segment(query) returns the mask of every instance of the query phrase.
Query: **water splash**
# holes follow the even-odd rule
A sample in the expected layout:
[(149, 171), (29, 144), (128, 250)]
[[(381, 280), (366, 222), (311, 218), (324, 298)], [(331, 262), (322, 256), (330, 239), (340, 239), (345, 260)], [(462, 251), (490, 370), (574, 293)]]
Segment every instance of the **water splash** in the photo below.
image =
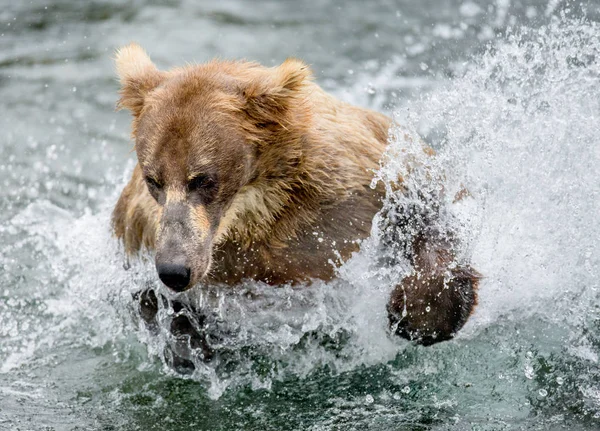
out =
[[(408, 343), (388, 336), (385, 307), (391, 286), (406, 269), (402, 264), (391, 268), (378, 267), (377, 241), (381, 234), (376, 222), (372, 237), (363, 244), (363, 249), (339, 269), (339, 280), (300, 288), (285, 286), (277, 289), (253, 282), (228, 290), (206, 287), (184, 296), (207, 315), (218, 357), (210, 363), (190, 355), (197, 368), (189, 378), (205, 383), (214, 399), (234, 387), (268, 388), (289, 378), (309, 378), (322, 371), (338, 375), (372, 366), (388, 367), (383, 378), (392, 386), (407, 387), (418, 405), (431, 402), (426, 386), (436, 388), (440, 412), (453, 396), (431, 382), (446, 379), (459, 361), (465, 366), (455, 379), (481, 379), (500, 374), (496, 384), (504, 400), (545, 390), (543, 401), (532, 397), (527, 409), (545, 412), (551, 402), (578, 406), (591, 416), (600, 412), (596, 388), (600, 376), (585, 365), (597, 363), (598, 339), (593, 336), (598, 305), (600, 184), (597, 167), (600, 160), (599, 34), (597, 24), (557, 19), (539, 29), (521, 29), (490, 45), (486, 53), (466, 66), (464, 74), (397, 112), (398, 122), (408, 127), (393, 132), (387, 159), (377, 178), (388, 183), (405, 169), (397, 154), (419, 152), (403, 136), (421, 134), (439, 151), (430, 168), (443, 174), (448, 197), (465, 185), (473, 196), (454, 206), (448, 219), (466, 240), (465, 256), (471, 255), (475, 265), (485, 276), (480, 289), (480, 306), (457, 340), (432, 349), (414, 349)], [(151, 357), (158, 357), (166, 373), (172, 373), (164, 349), (177, 343), (168, 329), (176, 313), (161, 306), (159, 336), (147, 332), (132, 304), (132, 295), (149, 286), (172, 300), (171, 294), (158, 285), (150, 259), (133, 260), (130, 270), (122, 270), (125, 259), (108, 231), (109, 209), (76, 217), (48, 203), (37, 201), (8, 222), (1, 234), (12, 241), (1, 256), (6, 285), (19, 285), (9, 277), (21, 274), (38, 287), (33, 297), (4, 294), (0, 299), (2, 373), (36, 362), (58, 344), (110, 347), (125, 357), (132, 331), (147, 345)], [(392, 413), (394, 396), (381, 389), (370, 394), (374, 404)], [(564, 374), (571, 368), (582, 372), (561, 376), (561, 383), (541, 364), (542, 359)], [(32, 256), (17, 262), (9, 255), (26, 249)], [(468, 415), (468, 406), (453, 405), (455, 410)], [(536, 346), (523, 352), (523, 343)]]
[[(481, 233), (473, 254), (476, 264), (486, 276), (479, 316), (491, 321), (512, 308), (528, 308), (554, 319), (561, 319), (553, 302), (569, 295), (584, 295), (597, 289), (599, 229), (595, 219), (600, 212), (600, 177), (596, 167), (600, 159), (599, 133), (600, 93), (598, 86), (600, 75), (599, 55), (600, 45), (597, 25), (579, 20), (555, 20), (549, 25), (536, 30), (522, 29), (509, 34), (506, 39), (490, 47), (485, 55), (470, 66), (464, 77), (454, 81), (447, 90), (435, 92), (420, 103), (418, 108), (404, 114), (410, 123), (420, 125), (421, 133), (430, 136), (434, 146), (440, 147), (439, 162), (450, 168), (450, 183), (464, 182), (481, 204)], [(540, 301), (550, 306), (540, 308)]]
[[(378, 178), (388, 184), (407, 170), (403, 154), (416, 157), (421, 150), (415, 129), (438, 149), (437, 158), (430, 163), (429, 170), (442, 173), (448, 198), (465, 186), (473, 196), (454, 206), (450, 219), (466, 240), (463, 256), (473, 256), (475, 266), (485, 275), (480, 292), (480, 307), (459, 339), (473, 338), (501, 318), (518, 319), (533, 313), (551, 321), (574, 325), (573, 313), (565, 314), (561, 302), (582, 312), (576, 320), (583, 321), (587, 305), (581, 298), (596, 298), (598, 266), (598, 228), (594, 215), (600, 213), (598, 199), (598, 121), (600, 111), (598, 53), (600, 46), (596, 25), (581, 21), (556, 20), (538, 30), (523, 29), (490, 46), (486, 54), (468, 67), (464, 75), (397, 114), (399, 122), (410, 125), (408, 130), (393, 130), (389, 152)], [(407, 344), (388, 337), (385, 305), (391, 288), (407, 269), (401, 265), (394, 268), (378, 268), (377, 239), (381, 234), (376, 222), (372, 238), (363, 244), (363, 250), (339, 269), (339, 280), (330, 284), (318, 283), (302, 288), (285, 287), (277, 289), (251, 282), (230, 291), (203, 288), (187, 299), (212, 316), (211, 327), (226, 335), (214, 344), (222, 355), (210, 364), (196, 359), (194, 378), (210, 382), (213, 396), (219, 396), (230, 384), (269, 387), (273, 381), (292, 376), (305, 376), (322, 367), (340, 372), (393, 359)], [(158, 357), (172, 341), (165, 329), (162, 337), (145, 339)], [(411, 183), (409, 189), (422, 191), (427, 182), (422, 178)], [(172, 320), (167, 309), (161, 316), (163, 328), (168, 328)], [(170, 294), (155, 286), (165, 297)]]

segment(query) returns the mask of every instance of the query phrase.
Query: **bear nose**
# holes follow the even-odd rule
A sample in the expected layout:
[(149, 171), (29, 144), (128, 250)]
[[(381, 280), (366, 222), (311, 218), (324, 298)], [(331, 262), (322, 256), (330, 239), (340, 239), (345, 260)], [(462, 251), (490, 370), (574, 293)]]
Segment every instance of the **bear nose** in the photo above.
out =
[(191, 272), (189, 268), (183, 265), (166, 263), (157, 265), (157, 271), (160, 279), (166, 286), (175, 291), (178, 292), (184, 291), (190, 282), (190, 276)]

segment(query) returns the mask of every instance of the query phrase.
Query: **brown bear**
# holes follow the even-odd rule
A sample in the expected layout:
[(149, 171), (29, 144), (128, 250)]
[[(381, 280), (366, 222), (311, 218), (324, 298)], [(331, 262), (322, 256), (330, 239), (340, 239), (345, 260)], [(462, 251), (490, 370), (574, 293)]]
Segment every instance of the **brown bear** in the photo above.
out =
[[(117, 50), (116, 65), (121, 87), (118, 107), (130, 110), (133, 115), (132, 131), (138, 162), (113, 211), (113, 229), (129, 254), (144, 249), (155, 250), (155, 263), (160, 280), (177, 293), (191, 288), (199, 282), (233, 285), (247, 278), (274, 285), (332, 279), (336, 273), (336, 266), (357, 251), (361, 240), (370, 235), (373, 218), (382, 208), (386, 192), (381, 182), (372, 189), (371, 183), (384, 152), (392, 120), (382, 114), (339, 101), (313, 83), (309, 67), (297, 59), (289, 59), (277, 67), (269, 68), (247, 61), (216, 61), (164, 71), (158, 70), (143, 49), (135, 43)], [(479, 275), (467, 264), (455, 262), (455, 238), (423, 227), (405, 248), (415, 271), (400, 282), (393, 292), (387, 309), (393, 332), (426, 345), (451, 338), (464, 324), (475, 306)], [(423, 151), (432, 156), (433, 151), (423, 144)], [(404, 222), (410, 223), (411, 214), (405, 214)], [(155, 295), (146, 302), (157, 301)]]

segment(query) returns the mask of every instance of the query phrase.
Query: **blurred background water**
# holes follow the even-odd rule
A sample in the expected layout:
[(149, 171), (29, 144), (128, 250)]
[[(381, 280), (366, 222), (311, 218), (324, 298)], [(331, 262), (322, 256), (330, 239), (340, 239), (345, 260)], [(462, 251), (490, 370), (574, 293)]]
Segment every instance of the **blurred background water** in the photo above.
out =
[[(0, 430), (169, 430), (212, 429), (411, 430), (600, 429), (600, 318), (599, 314), (600, 206), (600, 1), (533, 0), (302, 1), (83, 1), (1, 0), (0, 5), (0, 319)], [(384, 306), (390, 288), (371, 251), (378, 232), (340, 271), (339, 281), (303, 289), (267, 287), (250, 283), (227, 292), (204, 287), (195, 300), (211, 310), (223, 357), (210, 364), (200, 364), (193, 375), (180, 375), (166, 366), (162, 353), (169, 335), (151, 336), (138, 324), (130, 297), (141, 286), (158, 285), (152, 265), (143, 259), (127, 270), (120, 246), (110, 233), (110, 211), (134, 163), (128, 113), (114, 113), (117, 88), (111, 58), (115, 48), (134, 40), (143, 45), (161, 68), (220, 58), (247, 58), (272, 66), (293, 55), (312, 65), (318, 83), (343, 100), (392, 114), (436, 148), (450, 184), (466, 183), (474, 197), (457, 210), (475, 266), (485, 274), (477, 312), (455, 340), (424, 349), (386, 335)], [(392, 153), (379, 175), (383, 181), (399, 169)], [(391, 150), (406, 145), (392, 134)]]

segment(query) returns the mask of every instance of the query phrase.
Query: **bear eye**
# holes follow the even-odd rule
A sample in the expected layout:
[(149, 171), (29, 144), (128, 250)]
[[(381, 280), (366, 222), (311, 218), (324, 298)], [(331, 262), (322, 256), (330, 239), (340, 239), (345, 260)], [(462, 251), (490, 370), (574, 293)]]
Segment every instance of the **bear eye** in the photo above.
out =
[(208, 191), (214, 189), (216, 185), (216, 181), (207, 175), (198, 175), (188, 182), (188, 191), (197, 191), (201, 190)]
[(216, 198), (217, 192), (217, 182), (214, 177), (202, 174), (194, 177), (188, 183), (188, 191), (193, 202), (205, 204), (209, 204)]
[(148, 185), (152, 188), (156, 190), (161, 190), (162, 188), (162, 186), (158, 181), (153, 178), (149, 176), (148, 175), (145, 179)]

